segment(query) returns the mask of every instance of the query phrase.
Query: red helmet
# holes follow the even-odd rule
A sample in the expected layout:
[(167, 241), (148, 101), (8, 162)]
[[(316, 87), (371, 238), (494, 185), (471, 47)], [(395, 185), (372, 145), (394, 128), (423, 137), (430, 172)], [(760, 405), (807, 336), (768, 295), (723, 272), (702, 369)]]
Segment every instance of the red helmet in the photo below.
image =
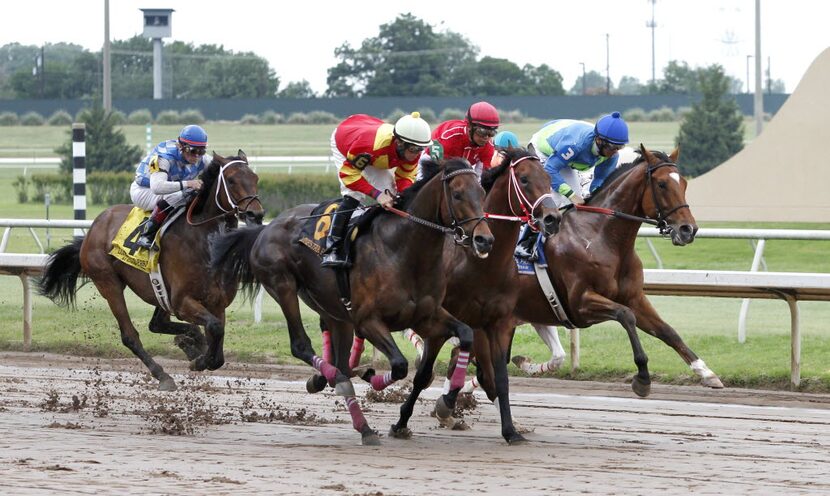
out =
[(469, 107), (466, 117), (470, 124), (473, 124), (490, 128), (497, 128), (499, 125), (499, 116), (495, 107), (489, 103), (483, 101), (475, 103)]

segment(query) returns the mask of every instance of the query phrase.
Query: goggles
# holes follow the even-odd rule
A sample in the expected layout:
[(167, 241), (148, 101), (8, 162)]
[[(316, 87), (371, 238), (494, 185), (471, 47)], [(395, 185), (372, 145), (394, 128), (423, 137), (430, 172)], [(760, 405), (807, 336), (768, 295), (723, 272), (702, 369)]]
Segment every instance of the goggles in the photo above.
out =
[(616, 151), (623, 149), (625, 145), (611, 143), (605, 140), (602, 140), (599, 147), (609, 149)]
[(491, 138), (497, 134), (497, 130), (493, 128), (489, 128), (476, 126), (473, 129), (474, 134), (482, 137)]
[(206, 152), (206, 147), (196, 147), (186, 144), (182, 143), (182, 151), (188, 153), (200, 156), (204, 155)]
[(426, 147), (407, 143), (407, 144), (404, 145), (404, 151), (412, 154), (421, 153), (425, 150)]

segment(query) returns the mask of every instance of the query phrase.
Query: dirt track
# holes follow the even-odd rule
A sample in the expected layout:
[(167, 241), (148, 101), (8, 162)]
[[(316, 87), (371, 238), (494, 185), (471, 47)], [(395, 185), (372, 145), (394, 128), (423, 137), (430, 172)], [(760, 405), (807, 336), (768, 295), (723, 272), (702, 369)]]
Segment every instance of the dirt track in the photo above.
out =
[(524, 427), (534, 427), (525, 445), (507, 446), (501, 438), (496, 410), (481, 394), (478, 408), (465, 415), (473, 430), (453, 432), (438, 428), (428, 413), (440, 391), (434, 387), (425, 392), (410, 425), (415, 434), (409, 442), (388, 438), (385, 433), (397, 417), (398, 403), (364, 402), (367, 420), (383, 434), (381, 447), (363, 447), (340, 400), (327, 392), (312, 396), (304, 391), (305, 367), (229, 366), (209, 375), (185, 373), (184, 362), (162, 361), (181, 387), (176, 393), (159, 393), (135, 360), (102, 360), (3, 352), (0, 365), (0, 494), (254, 494), (461, 494), (622, 493), (647, 494), (830, 493), (830, 396), (738, 390), (708, 391), (700, 387), (655, 386), (649, 400), (635, 399), (627, 385), (584, 383), (546, 379), (514, 379), (511, 383), (514, 416)]

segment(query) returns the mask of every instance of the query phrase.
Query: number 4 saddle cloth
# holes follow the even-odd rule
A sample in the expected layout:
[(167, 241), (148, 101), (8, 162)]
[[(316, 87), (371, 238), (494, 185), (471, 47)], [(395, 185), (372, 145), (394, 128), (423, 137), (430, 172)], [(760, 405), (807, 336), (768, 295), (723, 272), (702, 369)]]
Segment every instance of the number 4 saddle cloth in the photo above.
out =
[[(136, 241), (143, 231), (143, 224), (149, 217), (151, 213), (137, 207), (133, 207), (112, 241), (111, 255), (125, 263), (149, 274), (157, 264), (160, 250), (148, 250), (137, 245)], [(160, 241), (161, 229), (157, 234), (156, 245), (160, 247)], [(168, 224), (173, 219), (169, 219)]]

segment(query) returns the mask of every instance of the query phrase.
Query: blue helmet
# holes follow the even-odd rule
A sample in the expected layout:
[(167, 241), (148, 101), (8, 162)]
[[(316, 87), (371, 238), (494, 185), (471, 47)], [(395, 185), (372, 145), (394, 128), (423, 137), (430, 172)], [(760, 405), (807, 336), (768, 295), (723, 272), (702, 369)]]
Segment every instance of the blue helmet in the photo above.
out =
[(502, 131), (495, 135), (493, 143), (496, 148), (503, 149), (509, 148), (511, 147), (516, 148), (520, 147), (518, 137), (512, 132), (508, 131)]
[(181, 130), (179, 137), (180, 142), (196, 147), (206, 147), (208, 139), (207, 134), (203, 128), (197, 125), (188, 125)]
[(629, 140), (628, 131), (628, 126), (622, 118), (620, 113), (615, 111), (600, 118), (595, 127), (595, 131), (596, 135), (612, 144), (622, 145), (627, 144)]

